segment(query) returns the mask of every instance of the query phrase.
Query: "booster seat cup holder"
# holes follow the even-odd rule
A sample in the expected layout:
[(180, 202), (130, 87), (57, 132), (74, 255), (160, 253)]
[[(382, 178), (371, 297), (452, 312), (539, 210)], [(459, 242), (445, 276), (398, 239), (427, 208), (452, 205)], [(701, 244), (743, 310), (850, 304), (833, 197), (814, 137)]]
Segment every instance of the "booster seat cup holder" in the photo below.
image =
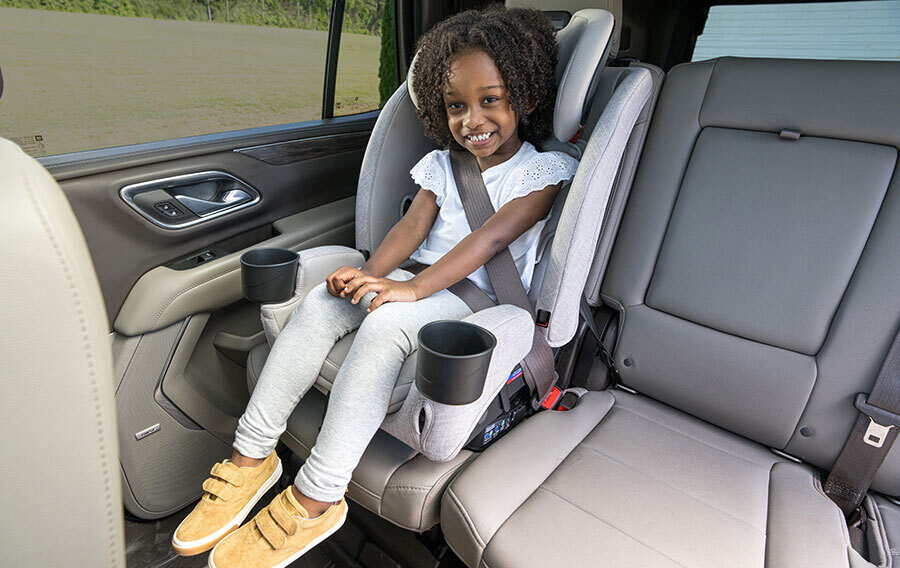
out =
[(418, 350), (416, 372), (416, 387), (422, 395), (436, 402), (449, 405), (464, 405), (473, 403), (481, 397), (493, 351), (498, 342), (494, 334), (480, 326), (468, 322), (452, 320), (441, 320), (425, 324), (418, 333)]
[(260, 248), (247, 251), (240, 256), (243, 297), (250, 301), (260, 303), (272, 303), (283, 302), (291, 298), (294, 293), (298, 268), (299, 258), (296, 252), (287, 249), (275, 248)]

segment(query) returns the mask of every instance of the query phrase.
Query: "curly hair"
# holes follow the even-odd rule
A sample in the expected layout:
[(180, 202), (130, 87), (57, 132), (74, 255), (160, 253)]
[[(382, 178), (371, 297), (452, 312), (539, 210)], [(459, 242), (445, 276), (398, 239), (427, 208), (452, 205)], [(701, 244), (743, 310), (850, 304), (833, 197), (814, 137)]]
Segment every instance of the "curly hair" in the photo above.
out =
[[(425, 134), (442, 146), (455, 143), (449, 130), (443, 94), (453, 56), (471, 50), (481, 50), (492, 58), (505, 82), (511, 106), (519, 115), (519, 138), (536, 144), (550, 137), (557, 87), (555, 77), (557, 54), (555, 31), (549, 19), (541, 11), (517, 8), (507, 9), (502, 5), (495, 5), (483, 10), (468, 10), (438, 23), (419, 40), (412, 87), (418, 101), (417, 114), (424, 127)], [(535, 109), (530, 113), (526, 112), (533, 104)]]

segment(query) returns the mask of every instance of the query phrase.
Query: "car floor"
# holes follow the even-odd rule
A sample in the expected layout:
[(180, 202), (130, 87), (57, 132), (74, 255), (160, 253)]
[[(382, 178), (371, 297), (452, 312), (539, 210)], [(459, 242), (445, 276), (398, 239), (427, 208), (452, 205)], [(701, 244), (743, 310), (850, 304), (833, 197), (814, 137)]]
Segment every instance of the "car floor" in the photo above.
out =
[[(447, 547), (438, 527), (420, 535), (395, 526), (348, 500), (349, 512), (345, 525), (332, 536), (290, 565), (290, 568), (463, 568), (463, 564)], [(148, 522), (126, 517), (125, 526), (127, 568), (206, 568), (208, 552), (192, 557), (177, 556), (171, 547), (171, 538), (177, 527), (193, 508), (192, 504), (178, 512), (163, 519)], [(247, 518), (251, 519), (293, 479), (293, 473), (287, 473), (260, 501)], [(293, 458), (290, 470), (295, 472), (297, 459)]]

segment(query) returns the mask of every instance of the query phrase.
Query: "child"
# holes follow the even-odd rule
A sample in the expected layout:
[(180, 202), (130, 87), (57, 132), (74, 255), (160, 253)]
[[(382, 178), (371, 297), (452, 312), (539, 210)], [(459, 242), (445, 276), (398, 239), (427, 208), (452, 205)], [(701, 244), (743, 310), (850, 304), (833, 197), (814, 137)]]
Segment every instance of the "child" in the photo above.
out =
[[(560, 186), (573, 176), (578, 162), (560, 152), (539, 153), (532, 144), (548, 137), (556, 91), (555, 81), (556, 45), (552, 26), (540, 11), (497, 9), (464, 12), (437, 25), (420, 42), (413, 86), (426, 134), (445, 146), (462, 147), (475, 156), (496, 213), (478, 230), (470, 230), (450, 168), (447, 150), (429, 152), (410, 172), (420, 189), (406, 215), (393, 227), (362, 268), (341, 267), (309, 293), (274, 345), (259, 381), (236, 432), (232, 458), (214, 466), (200, 502), (174, 533), (173, 546), (181, 554), (197, 554), (218, 544), (208, 560), (211, 568), (286, 566), (340, 527), (348, 511), (344, 493), (359, 459), (385, 417), (393, 387), (405, 358), (415, 349), (418, 329), (432, 320), (465, 318), (472, 311), (446, 288), (466, 277), (491, 295), (493, 291), (483, 264), (508, 246), (527, 290), (530, 283), (540, 234)], [(335, 379), (325, 419), (315, 445), (294, 482), (251, 521), (226, 538), (279, 476), (282, 469), (274, 449), (294, 407), (314, 382), (334, 342), (355, 328), (360, 329)], [(416, 276), (397, 267), (409, 258), (428, 266)]]

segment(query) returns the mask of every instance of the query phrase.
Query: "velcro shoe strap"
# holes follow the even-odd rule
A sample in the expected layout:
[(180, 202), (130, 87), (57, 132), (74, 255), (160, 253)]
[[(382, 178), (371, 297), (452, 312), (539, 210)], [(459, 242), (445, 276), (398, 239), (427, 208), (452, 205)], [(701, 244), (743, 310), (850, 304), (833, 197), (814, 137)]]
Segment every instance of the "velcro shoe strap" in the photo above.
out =
[(213, 466), (210, 472), (212, 476), (219, 478), (239, 488), (244, 483), (244, 476), (235, 465), (229, 462), (228, 464), (217, 463)]
[(286, 543), (286, 537), (284, 533), (275, 521), (271, 517), (266, 509), (255, 518), (256, 525), (262, 535), (274, 549), (279, 549)]
[(213, 478), (207, 478), (204, 482), (202, 487), (204, 491), (224, 501), (230, 500), (235, 495), (236, 488), (219, 479)]
[(268, 506), (268, 511), (271, 516), (288, 535), (293, 535), (297, 532), (299, 524), (297, 520), (290, 514), (282, 501), (283, 497), (279, 496)]

